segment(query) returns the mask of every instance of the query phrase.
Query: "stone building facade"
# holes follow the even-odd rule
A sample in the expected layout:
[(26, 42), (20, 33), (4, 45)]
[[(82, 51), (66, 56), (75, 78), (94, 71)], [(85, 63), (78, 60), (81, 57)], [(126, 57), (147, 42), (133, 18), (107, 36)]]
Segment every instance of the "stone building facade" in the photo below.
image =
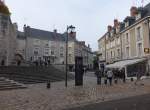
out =
[(8, 7), (0, 0), (0, 65), (13, 65), (15, 62), (15, 57), (16, 43), (17, 29), (16, 24), (13, 24), (10, 17), (10, 13)]
[[(26, 63), (34, 63), (38, 62), (39, 63), (60, 65), (64, 65), (66, 62), (66, 38), (67, 34), (65, 33), (62, 34), (57, 32), (57, 30), (54, 30), (54, 32), (51, 32), (38, 29), (35, 29), (25, 25), (24, 28), (24, 32), (18, 32), (17, 41), (18, 47), (17, 51), (23, 58)], [(92, 68), (92, 51), (90, 47), (91, 46), (86, 46), (85, 43), (86, 42), (82, 43), (76, 39), (76, 32), (75, 32), (71, 35), (72, 34), (68, 34), (68, 62), (70, 70), (73, 70), (75, 66), (75, 57), (78, 56), (82, 56), (83, 58), (84, 64), (87, 68), (90, 67)]]
[[(131, 68), (134, 70), (132, 67), (127, 67), (128, 65), (132, 65), (127, 63), (132, 62), (133, 65), (135, 62), (135, 61), (139, 62), (135, 67), (138, 65), (138, 68), (140, 68), (140, 70), (143, 70), (142, 73), (146, 73), (150, 72), (149, 70), (150, 66), (149, 67), (150, 55), (150, 3), (143, 7), (131, 7), (130, 14), (130, 16), (127, 16), (124, 20), (123, 22), (119, 22), (119, 21), (115, 19), (114, 21), (114, 25), (112, 26), (108, 26), (108, 29), (104, 36), (102, 37), (98, 40), (99, 48), (99, 60), (100, 64), (104, 62), (100, 61), (103, 60), (105, 61), (105, 65), (108, 65), (108, 67), (113, 67), (114, 65), (117, 66), (117, 64), (123, 65), (124, 64), (126, 68), (125, 71), (131, 73)], [(127, 69), (130, 68), (130, 70)]]

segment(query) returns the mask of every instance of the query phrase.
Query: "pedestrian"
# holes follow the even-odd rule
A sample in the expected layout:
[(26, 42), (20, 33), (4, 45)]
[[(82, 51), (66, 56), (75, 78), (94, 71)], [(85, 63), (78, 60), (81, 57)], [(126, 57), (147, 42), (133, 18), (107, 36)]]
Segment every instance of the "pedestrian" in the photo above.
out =
[(95, 72), (95, 74), (97, 77), (97, 84), (100, 85), (101, 85), (102, 72), (97, 68)]
[(123, 83), (126, 83), (126, 79), (125, 70), (124, 67), (121, 72), (122, 73)]
[(137, 80), (135, 81), (135, 85), (137, 85), (141, 78), (141, 76), (140, 72), (137, 72), (136, 74)]
[(118, 70), (116, 69), (113, 70), (114, 78), (114, 83), (117, 84), (118, 82)]
[(107, 70), (105, 68), (104, 73), (104, 84), (107, 85), (107, 78), (108, 80), (107, 75)]
[(113, 73), (111, 70), (108, 70), (107, 75), (107, 77), (109, 81), (110, 85), (112, 85), (112, 81)]

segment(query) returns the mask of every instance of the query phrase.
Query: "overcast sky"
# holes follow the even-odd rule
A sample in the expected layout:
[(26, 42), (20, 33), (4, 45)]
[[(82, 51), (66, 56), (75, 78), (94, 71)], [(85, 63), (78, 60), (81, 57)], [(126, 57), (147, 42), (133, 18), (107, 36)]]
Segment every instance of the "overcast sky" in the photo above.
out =
[[(113, 19), (118, 18), (121, 22), (128, 14), (129, 16), (129, 10), (132, 5), (141, 6), (141, 1), (143, 0), (5, 0), (5, 1), (9, 8), (11, 12), (11, 17), (13, 22), (17, 22), (20, 30), (22, 31), (23, 25), (26, 24), (34, 28), (45, 30), (52, 31), (56, 28), (58, 32), (62, 33), (66, 30), (66, 26), (71, 24), (75, 26), (76, 27), (77, 35), (77, 39), (86, 41), (86, 44), (90, 44), (93, 50), (97, 50), (98, 49), (98, 45), (97, 40), (106, 32), (107, 26), (108, 25), (113, 24)], [(150, 0), (144, 0), (144, 5), (148, 3)]]

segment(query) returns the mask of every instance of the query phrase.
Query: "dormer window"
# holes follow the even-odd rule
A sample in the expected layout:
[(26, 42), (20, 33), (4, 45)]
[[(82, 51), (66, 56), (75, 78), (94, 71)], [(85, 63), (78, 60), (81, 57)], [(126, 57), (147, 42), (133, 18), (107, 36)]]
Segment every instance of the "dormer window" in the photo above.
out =
[(125, 27), (128, 27), (129, 25), (129, 21), (125, 22)]
[(126, 33), (126, 44), (129, 44), (129, 35), (130, 34)]
[(120, 26), (116, 28), (116, 33), (119, 33), (120, 29)]
[(140, 19), (141, 17), (141, 13), (139, 12), (136, 16), (136, 20)]
[(114, 33), (114, 32), (112, 30), (111, 35), (112, 38)]
[(106, 39), (107, 41), (110, 36), (110, 33), (108, 32), (106, 36)]

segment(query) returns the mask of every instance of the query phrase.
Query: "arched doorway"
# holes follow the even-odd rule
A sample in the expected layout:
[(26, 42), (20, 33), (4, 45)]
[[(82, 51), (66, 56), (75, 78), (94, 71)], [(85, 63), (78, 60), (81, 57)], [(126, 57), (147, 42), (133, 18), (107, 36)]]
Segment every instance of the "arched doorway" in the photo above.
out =
[(15, 53), (15, 58), (17, 66), (20, 66), (22, 62), (24, 59), (22, 55), (17, 53), (16, 55)]

